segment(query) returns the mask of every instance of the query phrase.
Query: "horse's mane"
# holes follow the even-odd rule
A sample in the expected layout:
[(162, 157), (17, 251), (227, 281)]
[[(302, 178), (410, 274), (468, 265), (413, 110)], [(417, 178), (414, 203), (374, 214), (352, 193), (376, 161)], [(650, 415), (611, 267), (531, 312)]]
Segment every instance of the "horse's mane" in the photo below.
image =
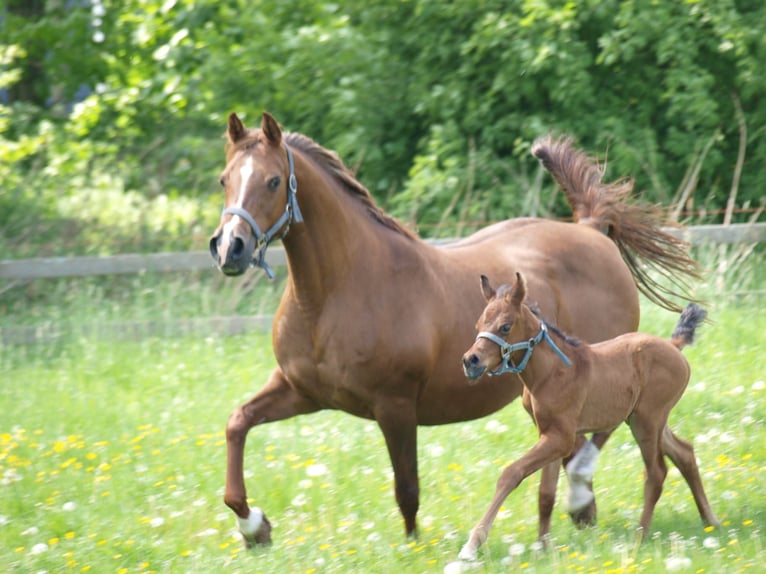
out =
[(549, 331), (553, 332), (565, 342), (570, 345), (576, 347), (580, 346), (581, 343), (579, 339), (562, 331), (556, 324), (549, 321), (542, 316), (542, 313), (539, 307), (536, 303), (527, 304), (527, 305), (531, 312), (539, 319), (544, 322)]
[(337, 181), (342, 184), (343, 188), (355, 199), (363, 205), (368, 213), (377, 221), (386, 227), (403, 235), (408, 238), (413, 239), (418, 236), (398, 220), (385, 212), (376, 204), (370, 192), (356, 178), (350, 169), (346, 167), (336, 152), (324, 148), (307, 136), (299, 133), (286, 132), (283, 136), (288, 145), (300, 150), (308, 155), (321, 167)]

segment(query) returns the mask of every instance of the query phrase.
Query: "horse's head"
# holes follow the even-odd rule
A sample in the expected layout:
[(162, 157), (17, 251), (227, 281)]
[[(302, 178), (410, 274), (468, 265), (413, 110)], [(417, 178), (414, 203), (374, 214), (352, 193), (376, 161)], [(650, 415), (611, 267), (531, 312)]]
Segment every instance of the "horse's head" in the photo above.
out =
[(503, 343), (521, 338), (524, 329), (522, 305), (526, 296), (526, 281), (521, 273), (516, 272), (516, 281), (513, 286), (501, 285), (496, 291), (491, 285), (487, 276), (481, 275), (481, 289), (487, 304), (476, 325), (479, 334), (471, 347), (463, 356), (463, 367), (465, 375), (473, 382), (488, 371), (498, 371), (504, 363)]
[(263, 267), (270, 272), (264, 260), (265, 250), (272, 239), (282, 237), (292, 223), (301, 221), (295, 194), (297, 187), (293, 168), (292, 153), (283, 141), (281, 127), (270, 114), (264, 112), (260, 129), (247, 129), (236, 114), (232, 113), (228, 120), (226, 155), (226, 166), (221, 175), (219, 181), (224, 191), (224, 207), (219, 225), (210, 240), (210, 253), (225, 275), (240, 275), (252, 264)]

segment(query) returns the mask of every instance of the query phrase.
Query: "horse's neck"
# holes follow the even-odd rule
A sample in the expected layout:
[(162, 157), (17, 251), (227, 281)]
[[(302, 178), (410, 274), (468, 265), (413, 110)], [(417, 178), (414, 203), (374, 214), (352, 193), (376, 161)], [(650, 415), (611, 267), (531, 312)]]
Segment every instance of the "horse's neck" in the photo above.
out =
[[(384, 228), (365, 212), (363, 206), (343, 189), (338, 189), (330, 176), (321, 172), (311, 161), (296, 154), (296, 175), (298, 182), (297, 200), (303, 216), (304, 222), (288, 232), (282, 242), (285, 248), (291, 285), (291, 293), (301, 308), (311, 314), (321, 311), (328, 296), (353, 273), (363, 273), (368, 277), (378, 269), (385, 270), (389, 268), (385, 259), (389, 250), (380, 249)], [(362, 267), (364, 258), (367, 264)]]
[[(543, 338), (537, 344), (532, 353), (528, 363), (521, 375), (523, 381), (528, 390), (534, 394), (537, 385), (548, 379), (553, 371), (558, 367), (561, 362), (561, 358), (554, 352), (547, 341)], [(521, 341), (534, 339), (540, 332), (541, 328), (541, 322), (530, 310), (526, 310), (527, 316), (524, 320), (524, 326), (520, 339)], [(517, 357), (521, 356), (520, 352)]]

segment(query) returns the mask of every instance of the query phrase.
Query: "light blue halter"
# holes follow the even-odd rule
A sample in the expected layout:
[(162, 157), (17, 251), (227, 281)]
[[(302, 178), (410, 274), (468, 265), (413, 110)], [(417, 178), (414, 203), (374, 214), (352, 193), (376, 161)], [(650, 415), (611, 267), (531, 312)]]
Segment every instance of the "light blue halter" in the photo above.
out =
[(287, 224), (278, 238), (282, 239), (288, 232), (291, 224), (304, 222), (297, 201), (297, 180), (295, 176), (293, 155), (289, 146), (285, 143), (289, 167), (289, 175), (285, 210), (278, 220), (264, 233), (260, 228), (251, 214), (242, 208), (236, 206), (225, 208), (221, 214), (238, 215), (249, 224), (256, 239), (256, 251), (250, 266), (263, 268), (270, 280), (274, 278), (275, 274), (265, 259), (266, 250), (282, 226)]
[[(501, 365), (497, 370), (487, 372), (492, 376), (499, 375), (507, 372), (516, 373), (521, 373), (525, 368), (530, 358), (535, 347), (544, 339), (554, 352), (559, 356), (566, 366), (570, 366), (573, 364), (555, 343), (548, 333), (548, 329), (544, 322), (540, 322), (540, 330), (536, 336), (524, 342), (515, 343), (511, 344), (493, 333), (486, 331), (482, 331), (478, 333), (477, 338), (485, 338), (497, 344), (500, 348), (502, 358)], [(511, 354), (521, 350), (526, 351), (522, 359), (518, 365), (513, 365), (511, 361)]]

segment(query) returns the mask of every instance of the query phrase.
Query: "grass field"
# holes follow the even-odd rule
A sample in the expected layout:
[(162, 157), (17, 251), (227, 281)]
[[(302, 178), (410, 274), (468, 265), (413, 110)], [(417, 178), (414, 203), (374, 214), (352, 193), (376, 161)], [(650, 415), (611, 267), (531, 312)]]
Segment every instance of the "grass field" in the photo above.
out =
[[(392, 493), (392, 475), (380, 432), (374, 423), (331, 411), (256, 428), (250, 432), (246, 455), (247, 481), (252, 503), (263, 507), (275, 527), (273, 547), (245, 552), (234, 529), (233, 516), (222, 503), (225, 449), (223, 429), (230, 411), (257, 390), (274, 364), (269, 337), (260, 333), (227, 338), (210, 337), (122, 342), (74, 337), (56, 344), (0, 348), (0, 572), (86, 572), (103, 573), (176, 572), (309, 573), (313, 572), (406, 573), (444, 572), (489, 502), (499, 471), (535, 442), (534, 428), (518, 402), (487, 418), (470, 423), (420, 430), (419, 439), (421, 486), (420, 539), (408, 542)], [(531, 478), (509, 497), (472, 572), (765, 572), (766, 512), (766, 319), (763, 296), (747, 294), (762, 279), (759, 270), (739, 267), (702, 287), (712, 321), (701, 330), (697, 344), (685, 351), (692, 365), (692, 382), (670, 419), (677, 433), (694, 441), (708, 495), (724, 526), (715, 529), (702, 527), (688, 489), (676, 470), (672, 469), (656, 511), (651, 538), (639, 547), (634, 538), (642, 500), (642, 463), (626, 426), (615, 433), (600, 460), (596, 478), (599, 525), (580, 532), (567, 520), (561, 496), (553, 517), (553, 548), (545, 553), (536, 546), (536, 477)], [(146, 308), (179, 291), (112, 296), (94, 288), (71, 308), (58, 311), (57, 319), (73, 322), (100, 315), (136, 316), (136, 296)], [(668, 335), (677, 317), (644, 301), (642, 330)], [(740, 296), (724, 296), (736, 286)]]

